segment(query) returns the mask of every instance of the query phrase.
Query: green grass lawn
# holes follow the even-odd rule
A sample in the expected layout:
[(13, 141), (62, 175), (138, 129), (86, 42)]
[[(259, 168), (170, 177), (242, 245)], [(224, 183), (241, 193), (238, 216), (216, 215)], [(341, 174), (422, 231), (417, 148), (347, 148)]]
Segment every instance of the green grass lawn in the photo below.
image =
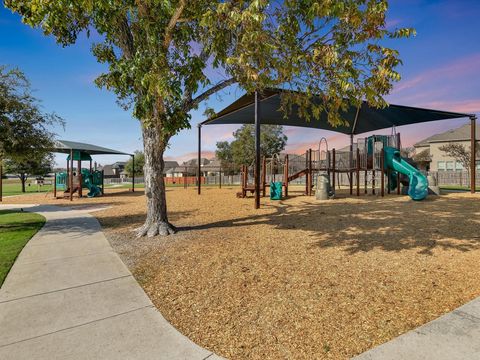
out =
[[(440, 186), (441, 189), (446, 190), (450, 190), (465, 191), (469, 191), (471, 187), (467, 186), (449, 185), (443, 185), (445, 186)], [(476, 189), (478, 191), (480, 191), (480, 187), (477, 186)]]
[[(4, 180), (3, 183), (2, 192), (3, 196), (19, 195), (22, 194), (20, 181)], [(39, 186), (33, 183), (27, 182), (25, 190), (26, 190), (26, 193), (33, 193), (40, 192), (44, 193), (46, 192), (53, 191), (53, 186), (49, 185)]]
[(14, 210), (0, 210), (0, 286), (2, 285), (5, 278), (21, 250), (32, 237), (45, 223), (45, 218), (38, 214), (25, 212), (21, 212)]

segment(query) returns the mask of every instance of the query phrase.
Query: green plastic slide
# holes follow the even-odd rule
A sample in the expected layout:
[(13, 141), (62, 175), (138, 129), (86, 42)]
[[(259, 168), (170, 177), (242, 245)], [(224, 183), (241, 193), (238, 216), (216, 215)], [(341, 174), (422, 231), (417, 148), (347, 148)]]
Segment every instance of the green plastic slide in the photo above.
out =
[[(421, 172), (408, 163), (408, 162), (401, 158), (399, 150), (391, 147), (384, 147), (385, 155), (385, 167), (405, 175), (409, 177), (409, 184), (408, 195), (414, 200), (424, 200), (428, 194), (428, 180)], [(391, 190), (395, 189), (398, 184), (396, 184), (396, 176), (392, 172), (391, 181)]]
[(90, 198), (100, 196), (102, 195), (100, 187), (96, 186), (94, 183), (95, 177), (94, 179), (94, 174), (92, 174), (86, 169), (82, 169), (82, 186), (84, 186), (88, 188), (89, 191), (86, 196)]

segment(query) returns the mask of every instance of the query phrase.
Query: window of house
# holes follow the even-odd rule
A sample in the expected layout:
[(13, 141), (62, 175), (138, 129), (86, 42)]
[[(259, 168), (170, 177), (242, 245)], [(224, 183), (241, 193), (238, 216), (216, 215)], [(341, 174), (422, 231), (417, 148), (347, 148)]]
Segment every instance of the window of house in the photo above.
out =
[(455, 169), (459, 171), (463, 170), (464, 168), (463, 164), (461, 162), (457, 161), (455, 163)]
[(446, 169), (445, 161), (438, 161), (437, 164), (437, 169), (440, 171), (442, 171)]
[(449, 171), (453, 171), (454, 169), (454, 161), (447, 161), (446, 164), (446, 170)]
[(476, 163), (476, 169), (479, 170), (480, 170), (480, 160), (477, 160)]

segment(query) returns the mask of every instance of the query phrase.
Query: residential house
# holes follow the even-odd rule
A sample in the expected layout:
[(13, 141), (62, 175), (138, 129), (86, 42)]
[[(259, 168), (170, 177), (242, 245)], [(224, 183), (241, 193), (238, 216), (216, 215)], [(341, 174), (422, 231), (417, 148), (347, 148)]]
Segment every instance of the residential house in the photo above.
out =
[[(461, 171), (465, 169), (461, 162), (449, 156), (443, 151), (439, 149), (445, 145), (454, 143), (463, 145), (468, 150), (470, 149), (471, 139), (471, 127), (469, 123), (458, 128), (454, 129), (438, 134), (429, 137), (419, 142), (414, 145), (417, 155), (423, 154), (423, 158), (429, 160), (429, 165), (427, 168), (431, 171)], [(480, 165), (479, 152), (480, 142), (477, 140), (477, 169), (480, 169)], [(477, 123), (476, 130), (476, 140), (480, 138), (480, 128)]]

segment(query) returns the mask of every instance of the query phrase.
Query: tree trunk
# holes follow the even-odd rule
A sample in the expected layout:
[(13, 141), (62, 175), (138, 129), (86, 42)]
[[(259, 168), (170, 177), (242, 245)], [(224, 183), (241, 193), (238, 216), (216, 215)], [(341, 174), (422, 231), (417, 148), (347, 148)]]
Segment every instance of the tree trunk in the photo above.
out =
[(26, 191), (25, 185), (26, 181), (26, 176), (23, 175), (23, 173), (20, 177), (22, 188), (22, 193), (25, 193)]
[(163, 156), (167, 141), (161, 137), (161, 130), (157, 127), (143, 127), (142, 133), (143, 137), (145, 162), (144, 169), (145, 193), (147, 200), (147, 217), (144, 225), (137, 229), (137, 237), (146, 236), (167, 235), (175, 233), (176, 230), (174, 226), (168, 222), (165, 186), (163, 175), (164, 163)]

